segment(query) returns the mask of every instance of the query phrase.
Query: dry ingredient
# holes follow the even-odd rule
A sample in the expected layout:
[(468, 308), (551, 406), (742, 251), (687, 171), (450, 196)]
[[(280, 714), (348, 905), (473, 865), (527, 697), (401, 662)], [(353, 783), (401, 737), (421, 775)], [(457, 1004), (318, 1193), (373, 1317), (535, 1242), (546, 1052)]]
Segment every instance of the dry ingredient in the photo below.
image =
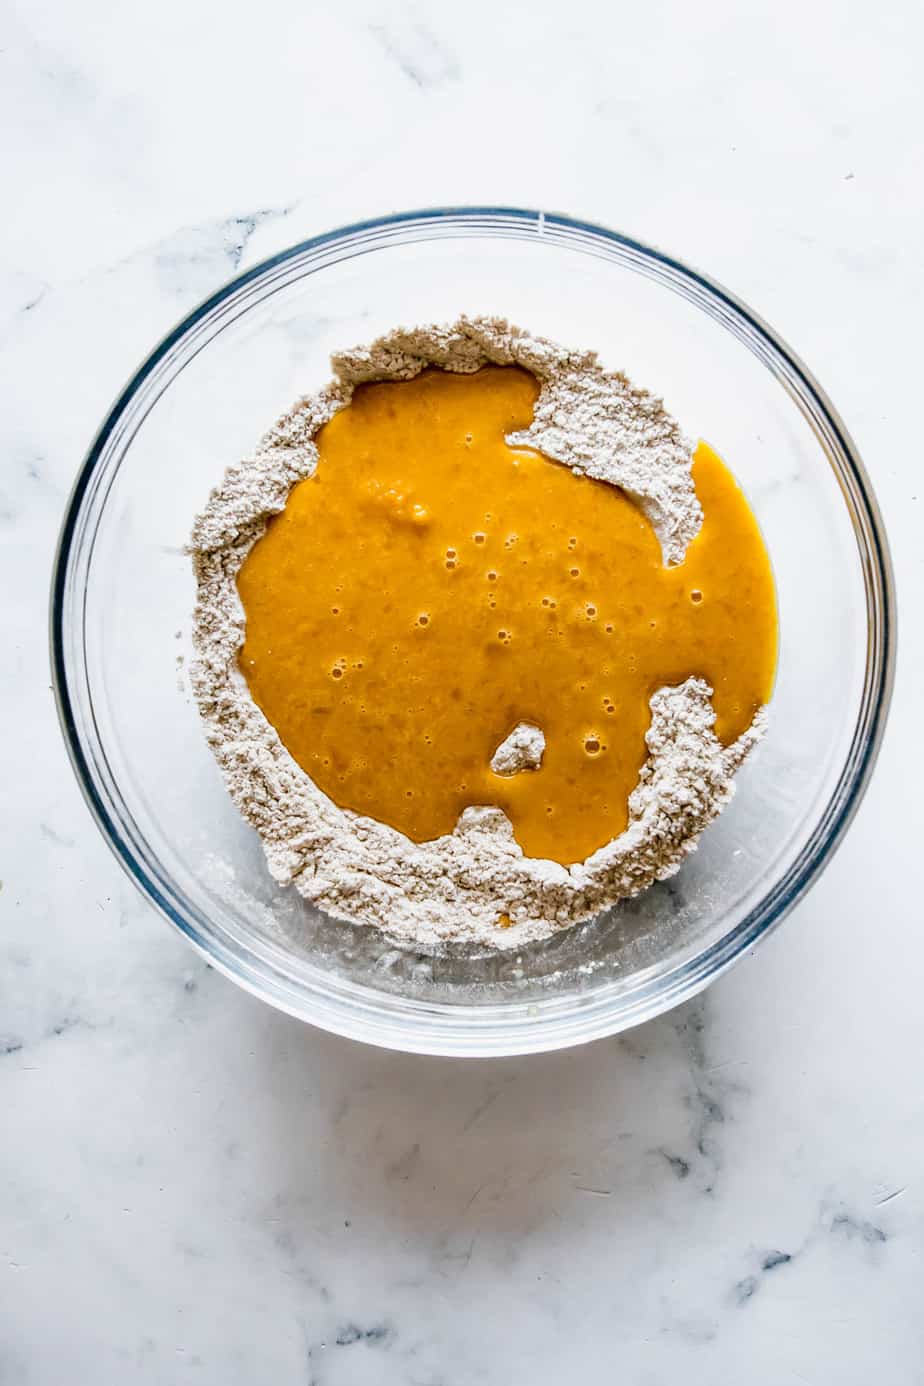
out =
[[(495, 319), (461, 320), (454, 325), (395, 332), (368, 347), (334, 357), (335, 382), (299, 403), (272, 428), (253, 456), (229, 470), (194, 527), (192, 546), (198, 589), (194, 636), (198, 657), (191, 678), (209, 738), (233, 798), (263, 839), (271, 873), (335, 916), (378, 926), (393, 938), (433, 952), (446, 942), (470, 941), (507, 949), (547, 935), (674, 873), (702, 831), (733, 794), (733, 774), (763, 730), (766, 715), (760, 711), (745, 734), (726, 749), (716, 738), (708, 684), (696, 677), (652, 696), (647, 761), (629, 803), (629, 826), (620, 836), (574, 867), (522, 856), (505, 815), (496, 808), (467, 808), (451, 834), (419, 845), (383, 823), (338, 808), (294, 761), (252, 698), (237, 665), (245, 624), (236, 584), (238, 570), (272, 514), (282, 510), (293, 484), (314, 471), (318, 454), (313, 439), (322, 425), (349, 402), (355, 385), (368, 381), (410, 379), (428, 365), (469, 373), (488, 363), (524, 366), (541, 384), (531, 426), (508, 439), (623, 489), (639, 503), (658, 536), (666, 564), (680, 562), (702, 519), (691, 477), (691, 448), (657, 399), (600, 367), (592, 352), (571, 352)], [(492, 769), (509, 774), (542, 758), (541, 730), (518, 727), (496, 751)]]

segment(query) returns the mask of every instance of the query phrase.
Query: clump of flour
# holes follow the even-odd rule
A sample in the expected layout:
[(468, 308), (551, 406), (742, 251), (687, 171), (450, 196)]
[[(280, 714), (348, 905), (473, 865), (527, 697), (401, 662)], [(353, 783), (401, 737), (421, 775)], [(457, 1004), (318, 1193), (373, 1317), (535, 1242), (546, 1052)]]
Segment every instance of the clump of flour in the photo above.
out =
[[(627, 492), (646, 514), (659, 539), (666, 564), (681, 562), (703, 519), (691, 477), (691, 447), (659, 399), (601, 367), (594, 353), (568, 350), (497, 319), (461, 319), (453, 325), (403, 329), (332, 359), (335, 380), (297, 403), (268, 432), (252, 455), (230, 468), (195, 523), (190, 544), (197, 584), (193, 637), (197, 658), (190, 675), (209, 741), (235, 803), (262, 838), (271, 874), (335, 917), (378, 927), (392, 938), (434, 953), (447, 943), (470, 941), (507, 950), (544, 937), (676, 873), (704, 829), (733, 797), (733, 776), (764, 730), (767, 715), (761, 710), (745, 734), (726, 749), (715, 736), (710, 687), (699, 677), (654, 693), (647, 759), (629, 802), (629, 824), (621, 836), (572, 867), (523, 856), (504, 812), (491, 806), (465, 809), (452, 834), (418, 845), (385, 824), (337, 807), (293, 760), (251, 697), (237, 662), (246, 624), (236, 587), (237, 572), (271, 516), (283, 509), (293, 484), (312, 473), (319, 459), (314, 436), (365, 381), (410, 379), (430, 364), (455, 372), (473, 372), (488, 363), (519, 365), (537, 376), (540, 388), (531, 427), (507, 438)], [(501, 773), (527, 772), (540, 762), (545, 743), (540, 730), (523, 723), (499, 746), (491, 765)]]
[(507, 775), (539, 768), (545, 748), (545, 737), (541, 729), (529, 723), (520, 722), (497, 748), (490, 762), (490, 768), (494, 773)]

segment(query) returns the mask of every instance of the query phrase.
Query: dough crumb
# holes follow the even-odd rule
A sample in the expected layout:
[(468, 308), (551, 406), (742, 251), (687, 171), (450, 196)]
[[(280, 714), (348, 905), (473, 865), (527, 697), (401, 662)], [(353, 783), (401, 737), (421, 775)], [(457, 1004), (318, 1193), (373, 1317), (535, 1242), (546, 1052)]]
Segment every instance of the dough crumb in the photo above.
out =
[(520, 722), (498, 747), (491, 760), (490, 767), (494, 773), (501, 775), (511, 775), (523, 771), (539, 769), (545, 748), (545, 738), (541, 729), (529, 723)]

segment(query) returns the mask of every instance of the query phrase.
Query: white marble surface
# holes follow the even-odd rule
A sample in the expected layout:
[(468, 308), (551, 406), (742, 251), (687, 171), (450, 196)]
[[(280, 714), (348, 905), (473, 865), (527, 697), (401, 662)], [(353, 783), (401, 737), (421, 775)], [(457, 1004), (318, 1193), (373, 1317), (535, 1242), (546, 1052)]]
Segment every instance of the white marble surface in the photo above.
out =
[[(0, 1382), (55, 1386), (58, 1382), (451, 1386), (614, 1381), (652, 1386), (792, 1383), (909, 1386), (924, 1379), (924, 1164), (922, 860), (922, 530), (920, 314), (924, 308), (920, 5), (671, 0), (572, 6), (268, 0), (254, 10), (211, 3), (17, 0), (0, 7), (0, 133), (4, 193), (0, 237), (0, 615), (4, 653), (0, 863)], [(64, 759), (48, 684), (45, 597), (56, 532), (72, 475), (105, 407), (151, 343), (208, 290), (273, 249), (358, 216), (436, 202), (533, 204), (605, 221), (701, 264), (765, 314), (810, 362), (847, 418), (875, 481), (892, 539), (904, 620), (893, 718), (877, 776), (846, 844), (820, 884), (776, 936), (693, 1005), (622, 1039), (547, 1058), (477, 1063), (406, 1058), (343, 1042), (269, 1011), (205, 967), (131, 889), (92, 826)]]

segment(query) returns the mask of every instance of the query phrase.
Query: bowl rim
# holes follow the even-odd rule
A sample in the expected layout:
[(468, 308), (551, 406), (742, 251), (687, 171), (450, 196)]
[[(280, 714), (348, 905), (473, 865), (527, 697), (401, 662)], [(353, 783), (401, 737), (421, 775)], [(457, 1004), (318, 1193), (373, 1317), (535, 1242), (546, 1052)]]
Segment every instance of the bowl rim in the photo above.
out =
[[(49, 629), (52, 682), (60, 726), (74, 773), (96, 824), (124, 870), (147, 899), (210, 963), (245, 989), (283, 1011), (340, 1035), (407, 1052), (473, 1057), (550, 1051), (610, 1035), (652, 1018), (697, 994), (779, 924), (816, 880), (840, 844), (867, 788), (882, 743), (894, 681), (896, 640), (895, 582), (883, 521), (867, 472), (840, 415), (804, 363), (767, 323), (718, 282), (674, 256), (604, 226), (558, 213), (517, 207), (439, 206), (367, 219), (309, 237), (257, 263), (210, 294), (168, 332), (133, 373), (105, 417), (78, 471), (64, 513), (52, 570)], [(197, 927), (167, 895), (121, 834), (80, 736), (65, 642), (66, 594), (84, 502), (109, 441), (135, 397), (161, 363), (216, 309), (302, 254), (396, 229), (424, 231), (417, 239), (447, 239), (456, 234), (489, 234), (512, 224), (516, 238), (562, 234), (616, 246), (667, 276), (674, 291), (683, 283), (690, 298), (736, 334), (789, 391), (817, 433), (825, 433), (844, 470), (838, 480), (851, 517), (863, 569), (867, 614), (866, 681), (849, 751), (835, 785), (806, 842), (779, 881), (721, 938), (614, 1006), (608, 987), (592, 998), (574, 995), (560, 1014), (523, 1001), (477, 1007), (396, 997), (353, 982), (328, 979), (323, 990), (293, 984), (253, 949), (245, 956), (211, 931)], [(381, 244), (373, 242), (355, 253), (374, 252)]]

